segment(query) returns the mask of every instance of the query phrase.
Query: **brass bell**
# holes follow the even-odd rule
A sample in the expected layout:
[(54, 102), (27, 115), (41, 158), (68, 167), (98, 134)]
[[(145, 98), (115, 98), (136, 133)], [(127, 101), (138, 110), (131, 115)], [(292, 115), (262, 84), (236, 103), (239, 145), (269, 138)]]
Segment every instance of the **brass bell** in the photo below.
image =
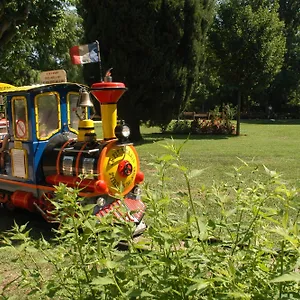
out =
[(85, 89), (81, 89), (80, 92), (80, 96), (78, 102), (78, 106), (81, 107), (94, 107), (94, 106), (90, 98), (90, 96), (89, 92)]

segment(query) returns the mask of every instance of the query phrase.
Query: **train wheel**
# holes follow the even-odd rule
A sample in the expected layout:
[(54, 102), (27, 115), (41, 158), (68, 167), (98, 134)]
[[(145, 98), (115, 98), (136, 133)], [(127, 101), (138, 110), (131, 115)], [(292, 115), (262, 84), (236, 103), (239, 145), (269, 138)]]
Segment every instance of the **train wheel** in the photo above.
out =
[(10, 211), (14, 211), (16, 207), (15, 207), (10, 198), (10, 195), (6, 193), (1, 193), (0, 195), (1, 201), (0, 201), (5, 208)]
[(14, 207), (13, 203), (9, 200), (5, 202), (4, 205), (5, 208), (10, 211), (14, 211), (15, 209), (15, 205)]

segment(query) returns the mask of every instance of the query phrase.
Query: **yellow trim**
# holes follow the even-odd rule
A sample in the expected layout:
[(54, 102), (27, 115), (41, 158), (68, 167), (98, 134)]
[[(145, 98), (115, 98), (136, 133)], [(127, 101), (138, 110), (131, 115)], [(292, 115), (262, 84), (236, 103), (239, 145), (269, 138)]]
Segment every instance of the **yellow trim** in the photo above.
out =
[(71, 125), (71, 115), (70, 111), (71, 113), (70, 102), (70, 95), (78, 95), (79, 97), (79, 93), (77, 92), (69, 92), (67, 95), (67, 109), (68, 117), (67, 115), (68, 119), (68, 126), (69, 130), (75, 133), (76, 134), (78, 134), (78, 130), (77, 130), (69, 125)]
[[(12, 97), (11, 102), (12, 113), (13, 125), (13, 131), (15, 140), (26, 141), (27, 141), (29, 137), (28, 118), (28, 112), (27, 101), (26, 97), (22, 96), (14, 96), (16, 97)], [(26, 136), (23, 138), (17, 136), (16, 128), (16, 124), (17, 120), (15, 118), (15, 104), (14, 106), (15, 101), (20, 101), (20, 100), (24, 101), (25, 99), (25, 120), (22, 121), (25, 121)]]
[(16, 88), (14, 86), (6, 83), (1, 83), (0, 81), (0, 91), (5, 91), (10, 90)]
[[(22, 149), (12, 148), (11, 150), (10, 148), (10, 153), (12, 169), (12, 176), (25, 179), (28, 179), (28, 158), (27, 151), (26, 149)], [(25, 177), (20, 176), (16, 176), (14, 173), (15, 169), (14, 162), (14, 156), (12, 154), (13, 150), (17, 150), (25, 152), (24, 153), (24, 161), (25, 173)]]
[(65, 85), (69, 86), (74, 85), (78, 85), (76, 86), (81, 87), (83, 86), (88, 87), (88, 86), (81, 84), (70, 82), (65, 82), (63, 83), (44, 84), (39, 84), (28, 86), (23, 86), (17, 87), (13, 86), (6, 89), (0, 90), (0, 94), (3, 93), (11, 93), (23, 91), (33, 91), (31, 90), (41, 89), (41, 91), (44, 87), (55, 86), (60, 86)]
[[(36, 134), (38, 139), (41, 140), (46, 140), (48, 139), (56, 133), (60, 131), (61, 129), (61, 119), (60, 100), (60, 94), (57, 92), (53, 92), (55, 91), (51, 92), (48, 92), (36, 95), (34, 99), (35, 120), (36, 126)], [(38, 104), (37, 106), (38, 98), (39, 98), (46, 95), (56, 95), (57, 106), (58, 120), (58, 129), (54, 131), (52, 131), (49, 135), (41, 137), (40, 135), (39, 128), (39, 123)]]
[(14, 148), (18, 149), (22, 149), (22, 142), (20, 141), (16, 141), (15, 139), (14, 144)]

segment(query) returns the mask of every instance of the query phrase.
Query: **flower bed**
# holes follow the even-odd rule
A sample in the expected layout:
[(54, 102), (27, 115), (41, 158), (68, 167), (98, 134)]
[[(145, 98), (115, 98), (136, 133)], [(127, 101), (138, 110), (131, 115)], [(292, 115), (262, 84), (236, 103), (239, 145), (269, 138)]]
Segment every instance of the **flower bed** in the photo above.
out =
[(235, 132), (235, 126), (230, 121), (226, 120), (224, 120), (220, 118), (221, 119), (209, 120), (202, 120), (200, 119), (192, 121), (191, 124), (190, 132), (194, 134), (234, 134)]
[(196, 134), (222, 134), (226, 135), (235, 134), (235, 127), (232, 121), (233, 118), (236, 113), (236, 108), (234, 108), (229, 104), (224, 104), (221, 109), (218, 105), (208, 114), (210, 119), (195, 118), (196, 114), (194, 114), (194, 120), (174, 120), (170, 122), (166, 129), (166, 131), (173, 133), (180, 134), (180, 133), (185, 134), (189, 133)]

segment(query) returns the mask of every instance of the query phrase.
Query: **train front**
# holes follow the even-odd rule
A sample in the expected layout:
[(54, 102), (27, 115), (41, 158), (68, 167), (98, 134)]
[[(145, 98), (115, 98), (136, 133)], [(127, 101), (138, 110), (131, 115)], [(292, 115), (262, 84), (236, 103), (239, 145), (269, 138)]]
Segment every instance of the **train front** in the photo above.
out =
[(106, 76), (105, 81), (93, 84), (90, 91), (100, 103), (102, 121), (103, 139), (97, 139), (94, 128), (94, 122), (88, 118), (88, 107), (92, 106), (88, 90), (82, 90), (78, 105), (79, 110), (77, 114), (79, 118), (78, 133), (77, 139), (65, 139), (60, 136), (50, 142), (45, 150), (43, 160), (43, 172), (47, 183), (51, 185), (65, 184), (71, 187), (79, 187), (81, 196), (85, 197), (84, 204), (95, 204), (94, 214), (100, 218), (109, 213), (113, 213), (117, 220), (133, 222), (137, 225), (133, 235), (137, 235), (144, 231), (146, 227), (143, 221), (145, 206), (141, 199), (141, 191), (139, 184), (144, 180), (144, 175), (140, 170), (140, 164), (138, 156), (133, 144), (129, 142), (130, 128), (122, 122), (117, 123), (117, 102), (126, 90), (125, 84), (117, 82), (112, 82), (110, 76)]

